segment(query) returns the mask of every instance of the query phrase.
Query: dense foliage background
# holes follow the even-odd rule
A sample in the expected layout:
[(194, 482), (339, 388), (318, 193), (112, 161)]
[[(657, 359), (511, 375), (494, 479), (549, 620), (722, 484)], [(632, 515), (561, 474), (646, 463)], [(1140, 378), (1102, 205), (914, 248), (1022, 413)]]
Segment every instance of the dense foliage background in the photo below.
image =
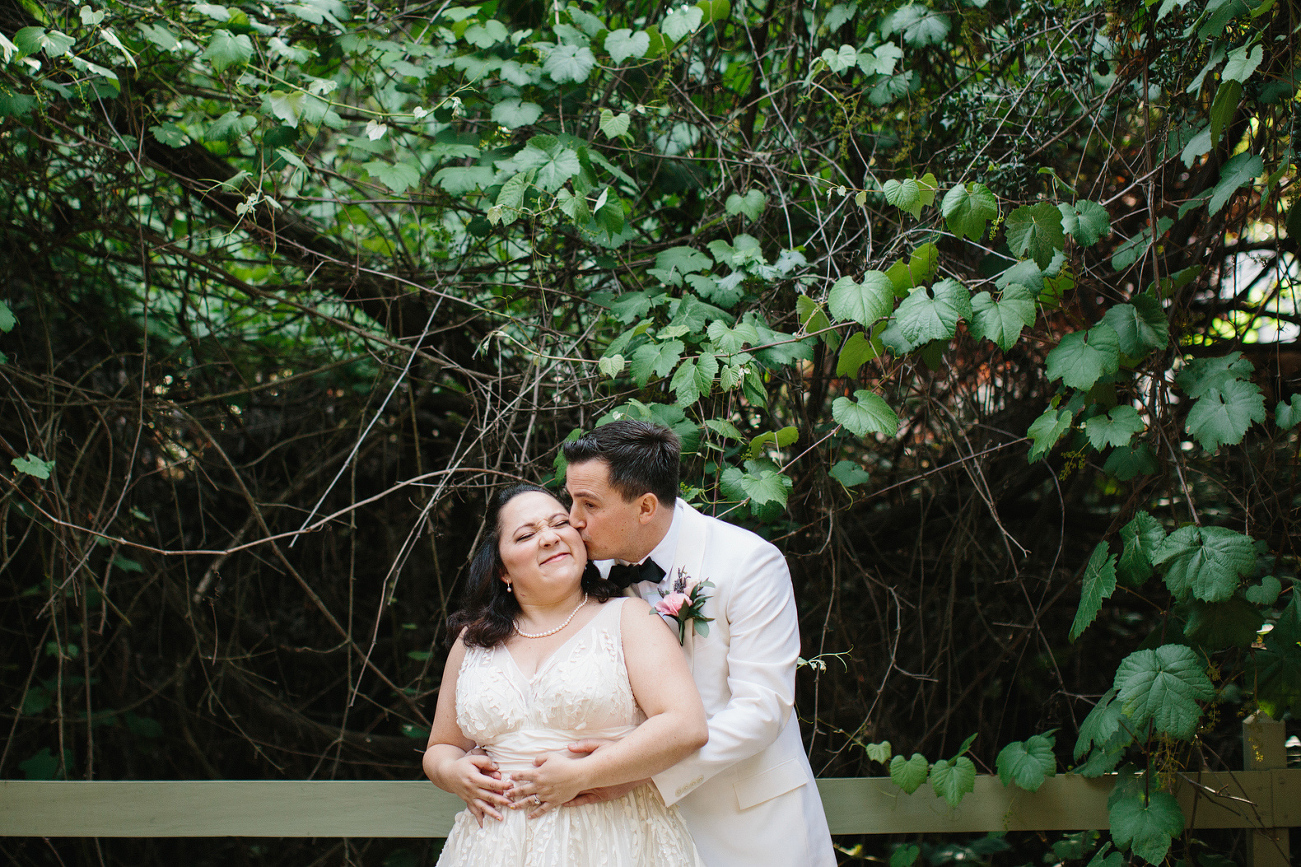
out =
[[(1052, 769), (1102, 773), (1129, 761), (1148, 775), (1122, 798), (1111, 834), (956, 842), (842, 839), (845, 861), (1049, 863), (1211, 862), (1241, 853), (1240, 838), (1186, 835), (1162, 788), (1182, 771), (1241, 766), (1238, 720), (1257, 709), (1291, 721), (1301, 699), (1301, 606), (1296, 589), (1301, 360), (1296, 251), (1297, 8), (1270, 0), (1103, 2), (705, 0), (697, 5), (503, 0), (474, 5), (387, 0), (166, 4), (0, 0), (0, 596), (0, 670), (6, 725), (0, 776), (67, 779), (414, 778), (441, 673), (445, 631), (491, 488), (514, 479), (555, 479), (560, 442), (619, 413), (660, 419), (684, 436), (690, 499), (768, 535), (789, 554), (807, 647), (798, 706), (818, 774), (891, 775), (907, 790), (926, 782), (955, 802), (979, 769), (1030, 789)], [(374, 841), (260, 842), (0, 841), (14, 863), (418, 863), (430, 847)]]

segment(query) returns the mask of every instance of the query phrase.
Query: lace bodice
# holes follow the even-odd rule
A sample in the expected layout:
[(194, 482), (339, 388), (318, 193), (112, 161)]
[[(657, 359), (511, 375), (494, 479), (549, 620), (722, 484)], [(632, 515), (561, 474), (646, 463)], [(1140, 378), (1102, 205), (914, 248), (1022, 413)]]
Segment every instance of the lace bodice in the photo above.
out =
[(531, 679), (524, 675), (504, 645), (489, 649), (469, 648), (458, 674), (456, 701), (458, 726), (466, 737), (485, 749), (503, 771), (532, 766), (532, 758), (542, 751), (562, 748), (574, 740), (591, 737), (614, 738), (627, 733), (643, 719), (629, 684), (623, 655), (620, 620), (623, 598), (606, 601), (596, 616), (541, 664)]

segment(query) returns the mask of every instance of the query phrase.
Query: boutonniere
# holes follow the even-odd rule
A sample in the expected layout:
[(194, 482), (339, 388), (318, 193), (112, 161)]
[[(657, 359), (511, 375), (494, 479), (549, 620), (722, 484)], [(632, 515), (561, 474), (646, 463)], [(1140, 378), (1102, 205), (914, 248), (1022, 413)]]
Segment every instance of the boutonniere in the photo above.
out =
[(703, 636), (707, 636), (709, 632), (708, 623), (713, 619), (703, 615), (703, 606), (709, 597), (704, 591), (715, 586), (711, 581), (697, 581), (686, 574), (685, 569), (679, 567), (677, 576), (670, 591), (660, 590), (661, 600), (655, 605), (653, 613), (676, 620), (677, 624), (680, 644), (684, 644), (688, 627)]

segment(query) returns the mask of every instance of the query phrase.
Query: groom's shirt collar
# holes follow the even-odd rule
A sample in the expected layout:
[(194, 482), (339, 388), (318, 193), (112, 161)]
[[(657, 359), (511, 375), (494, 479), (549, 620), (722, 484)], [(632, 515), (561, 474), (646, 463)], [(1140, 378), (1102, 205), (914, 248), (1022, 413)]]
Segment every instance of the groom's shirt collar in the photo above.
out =
[(675, 561), (678, 540), (681, 527), (681, 509), (677, 506), (680, 498), (676, 498), (674, 504), (672, 521), (666, 534), (649, 554), (648, 559), (652, 560), (663, 569), (667, 577), (672, 577), (669, 573)]

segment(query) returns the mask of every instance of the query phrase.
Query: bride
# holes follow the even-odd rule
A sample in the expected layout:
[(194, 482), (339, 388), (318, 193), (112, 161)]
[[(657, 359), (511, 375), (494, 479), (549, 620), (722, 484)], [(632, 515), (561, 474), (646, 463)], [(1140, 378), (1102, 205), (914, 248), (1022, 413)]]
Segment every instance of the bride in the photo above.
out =
[[(653, 785), (641, 785), (613, 800), (561, 806), (581, 792), (648, 779), (703, 745), (708, 737), (703, 706), (673, 632), (641, 599), (622, 597), (591, 568), (579, 533), (569, 525), (567, 509), (542, 487), (521, 484), (500, 494), (493, 532), (470, 565), (471, 606), (450, 620), (460, 632), (446, 664), (423, 768), (432, 783), (464, 799), (468, 808), (457, 815), (438, 864), (445, 867), (628, 865), (634, 867), (700, 867), (698, 855), (677, 809), (666, 807)], [(512, 783), (511, 773), (534, 768), (536, 760), (560, 763), (560, 781), (539, 792)], [(573, 758), (566, 745), (590, 737), (618, 741), (589, 756)]]

